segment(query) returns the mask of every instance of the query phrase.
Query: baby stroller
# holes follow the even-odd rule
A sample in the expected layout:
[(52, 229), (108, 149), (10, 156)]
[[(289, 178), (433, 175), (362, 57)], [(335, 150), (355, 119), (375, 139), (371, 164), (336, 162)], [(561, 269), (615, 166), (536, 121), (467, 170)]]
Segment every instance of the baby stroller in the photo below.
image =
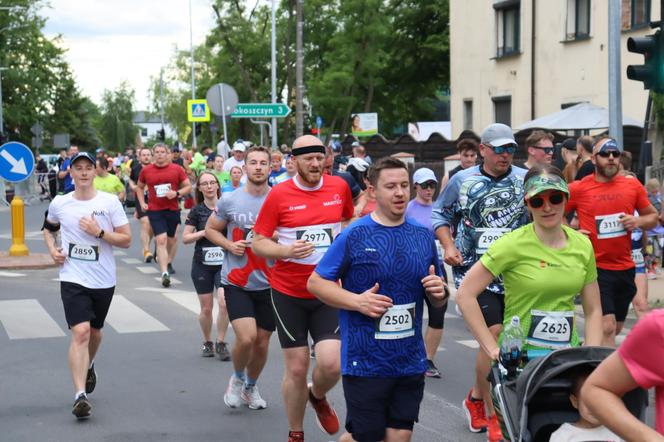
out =
[[(498, 367), (494, 365), (489, 377), (492, 387), (493, 402), (505, 439), (515, 442), (549, 441), (551, 435), (562, 423), (578, 421), (578, 412), (571, 404), (569, 397), (572, 387), (572, 380), (569, 376), (570, 371), (584, 365), (596, 366), (615, 350), (605, 347), (576, 347), (554, 351), (543, 357), (530, 361), (515, 380), (505, 380)], [(623, 400), (631, 413), (644, 422), (647, 403), (647, 392), (642, 389), (635, 389), (624, 396)]]

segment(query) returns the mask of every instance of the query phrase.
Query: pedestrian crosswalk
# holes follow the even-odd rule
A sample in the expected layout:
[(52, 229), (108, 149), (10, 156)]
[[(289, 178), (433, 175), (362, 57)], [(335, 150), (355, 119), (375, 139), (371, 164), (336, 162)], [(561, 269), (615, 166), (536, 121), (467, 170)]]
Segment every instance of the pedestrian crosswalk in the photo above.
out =
[(60, 337), (66, 335), (58, 324), (42, 306), (37, 299), (19, 299), (17, 300), (6, 300), (0, 301), (0, 320), (7, 334), (10, 339), (26, 339)]

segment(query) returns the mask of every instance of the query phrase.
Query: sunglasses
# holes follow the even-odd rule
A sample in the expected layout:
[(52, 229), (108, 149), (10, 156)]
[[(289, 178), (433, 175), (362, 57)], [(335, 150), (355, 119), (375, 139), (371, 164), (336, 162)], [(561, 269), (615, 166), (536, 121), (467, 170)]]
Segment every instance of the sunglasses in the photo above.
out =
[(544, 205), (545, 199), (548, 200), (550, 205), (557, 205), (561, 204), (564, 200), (565, 194), (561, 192), (550, 193), (548, 196), (537, 196), (529, 198), (527, 202), (530, 207), (535, 209), (540, 208)]
[(620, 158), (621, 154), (621, 152), (614, 150), (610, 150), (612, 151), (601, 151), (597, 153), (597, 155), (603, 158), (609, 158), (610, 156), (614, 158)]
[(492, 149), (495, 153), (499, 155), (505, 153), (506, 151), (509, 155), (514, 154), (516, 150), (516, 146), (512, 145), (498, 146), (486, 145), (486, 146)]
[(424, 190), (431, 188), (434, 189), (436, 188), (437, 183), (433, 181), (429, 181), (424, 183), (419, 184), (420, 188)]
[(531, 146), (537, 149), (543, 150), (545, 154), (547, 154), (552, 155), (554, 152), (554, 148), (552, 147), (547, 147)]

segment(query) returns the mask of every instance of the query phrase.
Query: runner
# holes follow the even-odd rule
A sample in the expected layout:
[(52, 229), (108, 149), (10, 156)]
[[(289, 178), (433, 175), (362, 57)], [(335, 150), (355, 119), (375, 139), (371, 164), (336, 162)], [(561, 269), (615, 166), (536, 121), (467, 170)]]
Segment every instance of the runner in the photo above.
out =
[[(95, 158), (87, 152), (79, 152), (71, 158), (69, 170), (75, 185), (75, 190), (65, 195), (56, 197), (50, 204), (44, 224), (44, 237), (50, 255), (60, 267), (60, 289), (67, 323), (71, 331), (71, 340), (68, 359), (74, 386), (75, 398), (72, 412), (78, 419), (91, 416), (92, 405), (86, 396), (96, 388), (97, 378), (94, 361), (102, 339), (102, 328), (111, 303), (116, 283), (116, 267), (112, 247), (130, 248), (131, 234), (127, 218), (121, 204), (115, 196), (94, 190), (93, 183), (95, 172)], [(56, 243), (56, 234), (60, 231), (61, 244)]]
[[(270, 189), (268, 181), (270, 166), (270, 151), (264, 147), (254, 146), (247, 150), (245, 158), (245, 169), (247, 176), (247, 183), (243, 188), (231, 193), (225, 193), (217, 206), (216, 215), (209, 218), (206, 228), (207, 235), (213, 243), (226, 249), (221, 279), (224, 286), (230, 319), (236, 337), (232, 352), (234, 374), (230, 377), (224, 400), (227, 407), (236, 408), (243, 402), (251, 409), (262, 409), (267, 407), (267, 402), (262, 399), (256, 384), (267, 358), (270, 337), (275, 329), (275, 323), (270, 299), (269, 272), (265, 259), (256, 256), (250, 247), (253, 234), (252, 229), (262, 205)], [(230, 233), (230, 238), (224, 232), (227, 228)]]
[[(307, 398), (314, 408), (321, 428), (329, 434), (335, 434), (339, 428), (337, 415), (324, 396), (339, 380), (339, 342), (337, 310), (322, 303), (306, 290), (306, 282), (315, 266), (341, 229), (342, 222), (351, 218), (354, 210), (349, 187), (340, 177), (323, 175), (325, 147), (319, 139), (311, 135), (304, 135), (294, 141), (292, 152), (297, 171), (294, 178), (274, 187), (265, 201), (254, 228), (255, 236), (252, 246), (257, 255), (277, 260), (270, 279), (272, 304), (277, 321), (277, 328), (285, 359), (285, 373), (282, 388), (290, 430), (289, 441), (303, 441), (303, 421)], [(309, 364), (308, 333), (313, 337), (317, 362), (312, 375), (312, 384), (307, 388), (307, 375)], [(278, 243), (271, 240), (275, 232), (279, 235)]]
[[(180, 220), (180, 214), (178, 198), (189, 193), (192, 187), (190, 182), (185, 173), (183, 168), (170, 162), (169, 157), (169, 149), (165, 144), (157, 143), (153, 148), (155, 160), (153, 164), (143, 167), (140, 173), (137, 188), (137, 199), (143, 211), (146, 211), (154, 234), (157, 247), (157, 256), (162, 275), (161, 280), (163, 287), (170, 287), (170, 275), (174, 273), (172, 265)], [(144, 199), (144, 191), (147, 186), (149, 196), (147, 204)]]
[(484, 351), (493, 361), (498, 360), (500, 350), (498, 341), (485, 324), (477, 299), (491, 281), (501, 276), (505, 286), (505, 302), (504, 325), (509, 324), (513, 316), (519, 316), (523, 334), (526, 338), (523, 348), (527, 349), (530, 357), (537, 355), (536, 351), (557, 349), (580, 345), (576, 327), (574, 299), (580, 292), (583, 305), (585, 325), (585, 345), (600, 345), (602, 337), (601, 312), (594, 255), (591, 243), (586, 237), (563, 224), (564, 206), (569, 194), (568, 187), (561, 172), (549, 164), (533, 165), (525, 177), (525, 197), (533, 222), (508, 233), (493, 243), (466, 275), (457, 293), (457, 301), (463, 313), (463, 317)]
[[(197, 178), (195, 197), (198, 204), (191, 209), (186, 219), (182, 238), (184, 244), (196, 243), (192, 260), (191, 276), (200, 304), (199, 323), (203, 334), (204, 340), (201, 351), (203, 357), (213, 357), (215, 352), (222, 361), (231, 360), (227, 345), (224, 341), (229, 322), (224, 295), (224, 290), (220, 285), (220, 276), (225, 252), (206, 237), (205, 225), (215, 209), (221, 195), (219, 182), (212, 172), (204, 172)], [(212, 294), (216, 287), (219, 308), (216, 325), (217, 331), (217, 338), (214, 344), (211, 339), (213, 305), (214, 299)]]
[[(635, 265), (632, 259), (630, 231), (636, 229), (646, 230), (656, 226), (658, 218), (658, 213), (649, 201), (644, 187), (638, 180), (619, 175), (619, 166), (620, 150), (615, 140), (607, 137), (598, 140), (593, 147), (592, 161), (596, 172), (570, 184), (570, 199), (566, 208), (567, 212), (576, 210), (579, 220), (580, 231), (590, 236), (595, 253), (603, 316), (603, 333), (602, 346), (615, 346), (615, 337), (622, 329), (629, 306), (636, 292), (635, 279)], [(637, 209), (640, 216), (633, 216)]]
[[(346, 433), (338, 440), (342, 442), (361, 441), (410, 441), (424, 391), (424, 373), (427, 368), (424, 341), (421, 334), (424, 297), (439, 308), (449, 296), (441, 275), (437, 251), (431, 231), (405, 218), (410, 185), (407, 166), (398, 159), (387, 157), (381, 159), (368, 170), (369, 190), (377, 201), (376, 210), (348, 228), (335, 240), (309, 279), (308, 288), (326, 304), (340, 309), (341, 354), (344, 396), (347, 404)], [(341, 278), (342, 286), (337, 283)]]
[(107, 169), (109, 164), (107, 158), (101, 157), (96, 159), (96, 175), (94, 179), (93, 185), (95, 189), (115, 195), (123, 203), (125, 199), (125, 187), (117, 176), (109, 173)]
[[(152, 151), (148, 148), (143, 147), (138, 152), (138, 159), (133, 159), (130, 168), (130, 173), (129, 186), (136, 196), (134, 217), (141, 222), (141, 228), (140, 237), (143, 250), (143, 258), (144, 262), (149, 263), (155, 258), (150, 251), (150, 243), (153, 236), (153, 232), (148, 219), (146, 211), (143, 210), (141, 205), (138, 200), (138, 188), (137, 184), (141, 170), (152, 163)], [(142, 192), (144, 196), (144, 201), (148, 201), (147, 192)]]
[[(510, 127), (497, 123), (489, 126), (482, 132), (480, 148), (483, 163), (455, 174), (437, 200), (432, 213), (432, 222), (436, 235), (444, 249), (445, 262), (453, 267), (454, 281), (457, 289), (468, 271), (495, 240), (505, 233), (526, 224), (528, 220), (523, 198), (523, 180), (526, 170), (512, 166), (513, 155), (517, 147)], [(487, 377), (491, 361), (487, 354), (481, 349), (477, 352), (475, 384), (462, 404), (469, 422), (470, 432), (483, 432), (488, 428), (490, 441), (503, 440), (499, 424), (493, 410)], [(489, 284), (478, 299), (486, 324), (496, 340), (502, 329), (504, 305), (503, 295), (504, 289), (500, 280), (496, 279)], [(456, 219), (460, 219), (458, 233), (454, 241), (450, 230)]]
[[(420, 168), (413, 173), (413, 181), (416, 193), (416, 197), (408, 203), (405, 215), (407, 219), (415, 221), (428, 229), (434, 238), (431, 216), (432, 212), (433, 196), (435, 192), (438, 181), (433, 171), (427, 168)], [(428, 313), (428, 321), (425, 336), (425, 346), (427, 357), (427, 369), (425, 373), (426, 377), (441, 378), (441, 374), (434, 362), (436, 356), (443, 336), (444, 322), (444, 317), (447, 310), (447, 303), (439, 307), (434, 307), (429, 300), (425, 297)], [(441, 255), (438, 259), (442, 259)]]
[(243, 186), (242, 180), (244, 175), (242, 167), (244, 166), (233, 166), (230, 170), (230, 180), (222, 184), (222, 193), (227, 193), (232, 192), (237, 189)]

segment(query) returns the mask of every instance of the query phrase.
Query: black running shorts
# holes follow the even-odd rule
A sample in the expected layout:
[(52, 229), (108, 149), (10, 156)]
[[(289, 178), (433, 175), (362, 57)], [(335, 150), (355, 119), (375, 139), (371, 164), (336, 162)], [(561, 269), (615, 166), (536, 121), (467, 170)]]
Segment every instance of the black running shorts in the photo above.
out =
[(425, 300), (428, 310), (428, 327), (441, 330), (444, 328), (444, 319), (446, 311), (447, 311), (448, 303), (447, 301), (443, 306), (439, 307), (434, 307), (429, 300), (428, 296), (425, 296)]
[(306, 299), (298, 298), (281, 293), (275, 289), (271, 289), (271, 297), (281, 348), (308, 347), (308, 336), (310, 334), (315, 344), (323, 340), (332, 339), (340, 340), (338, 321), (338, 310), (323, 303), (317, 299)]
[(115, 287), (96, 289), (87, 288), (81, 285), (72, 282), (60, 281), (61, 297), (63, 304), (67, 323), (70, 328), (78, 324), (89, 321), (92, 328), (98, 329), (102, 328), (110, 306), (114, 292)]
[(147, 214), (151, 226), (155, 236), (166, 233), (168, 237), (175, 237), (176, 231), (178, 226), (181, 222), (180, 215), (180, 211), (166, 210), (153, 211), (148, 209)]
[(504, 295), (499, 294), (486, 290), (485, 290), (478, 296), (477, 300), (488, 328), (494, 325), (503, 325), (504, 307), (505, 309), (504, 300)]
[(220, 281), (221, 265), (216, 265), (212, 266), (192, 261), (191, 274), (192, 281), (197, 294), (200, 295), (213, 293), (214, 289), (221, 286)]
[(272, 307), (270, 289), (251, 291), (247, 291), (240, 287), (232, 285), (224, 285), (226, 304), (230, 321), (242, 318), (255, 318), (257, 326), (264, 330), (272, 332), (276, 329), (275, 323), (274, 312)]
[(636, 286), (634, 281), (635, 273), (635, 269), (633, 268), (626, 270), (607, 270), (598, 268), (598, 282), (603, 315), (615, 315), (616, 322), (624, 322), (628, 311), (629, 305), (636, 293)]
[(347, 410), (346, 429), (356, 442), (374, 442), (384, 440), (386, 428), (401, 429), (412, 431), (414, 423), (418, 421), (420, 404), (423, 398), (425, 380), (423, 375), (416, 375), (403, 377), (381, 378), (363, 377), (343, 375), (342, 381)]

